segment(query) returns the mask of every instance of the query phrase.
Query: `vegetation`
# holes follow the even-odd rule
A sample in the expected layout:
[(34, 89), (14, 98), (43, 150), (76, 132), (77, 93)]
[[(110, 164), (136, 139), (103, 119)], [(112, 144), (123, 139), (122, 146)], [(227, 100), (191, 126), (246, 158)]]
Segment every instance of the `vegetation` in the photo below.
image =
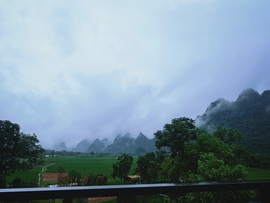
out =
[[(99, 173), (104, 175), (108, 177), (107, 184), (122, 184), (121, 180), (117, 178), (115, 180), (110, 176), (112, 172), (112, 164), (117, 162), (117, 158), (113, 156), (107, 157), (83, 156), (73, 157), (64, 157), (59, 156), (55, 157), (47, 157), (45, 164), (51, 163), (55, 162), (55, 164), (47, 167), (47, 171), (54, 172), (59, 172), (59, 166), (63, 166), (65, 172), (75, 170), (81, 173), (83, 177), (88, 176), (95, 176)], [(20, 178), (28, 185), (33, 182), (37, 185), (36, 181), (39, 173), (41, 172), (41, 167), (38, 166), (28, 171), (16, 173), (8, 177), (7, 178), (11, 187), (11, 181), (16, 177)], [(265, 169), (247, 168), (248, 173), (246, 180), (269, 180), (270, 174), (270, 169)], [(169, 196), (143, 196), (137, 198), (138, 202), (151, 202), (173, 202)], [(155, 158), (157, 162), (163, 162), (164, 156), (168, 156), (163, 154), (154, 154)], [(142, 157), (133, 157), (134, 160), (130, 172), (132, 174), (136, 166), (136, 162)], [(49, 181), (43, 181), (43, 186), (47, 186), (49, 183)], [(158, 171), (158, 175), (156, 177), (160, 177), (160, 171)], [(55, 182), (50, 182), (55, 185), (57, 182), (56, 180)], [(154, 180), (153, 182), (158, 182), (161, 180)], [(96, 185), (96, 183), (90, 183), (90, 185)], [(80, 167), (78, 168), (76, 167), (77, 163)], [(144, 183), (148, 183), (146, 180)], [(154, 170), (153, 168), (150, 170)]]
[[(69, 171), (74, 170), (78, 171), (84, 176), (91, 174), (95, 174), (100, 173), (108, 176), (108, 184), (117, 184), (121, 182), (117, 178), (115, 182), (111, 177), (112, 169), (112, 165), (117, 161), (116, 157), (112, 156), (104, 157), (88, 156), (68, 157), (56, 156), (58, 157), (49, 157), (45, 158), (45, 161), (44, 165), (51, 163), (53, 163), (53, 165), (48, 166), (46, 172), (59, 172), (59, 166), (63, 167), (65, 171)], [(11, 182), (15, 177), (21, 178), (24, 182), (35, 183), (35, 187), (36, 185), (38, 174), (42, 171), (42, 166), (35, 166), (34, 168), (27, 171), (17, 172), (7, 177), (7, 182)], [(270, 175), (270, 169), (251, 168), (247, 168), (248, 172), (247, 176), (247, 180), (265, 180), (269, 179)], [(130, 175), (136, 170), (138, 174), (139, 163), (138, 165), (140, 159), (144, 158), (144, 156), (139, 157), (133, 157), (133, 163), (130, 171)], [(158, 155), (154, 153), (150, 156), (149, 160), (154, 161), (156, 160), (157, 163), (162, 162), (162, 156), (164, 159), (164, 155)], [(154, 170), (155, 167), (145, 167)], [(155, 159), (152, 159), (152, 155), (154, 155)], [(149, 182), (155, 182), (154, 180)], [(149, 163), (149, 161), (145, 163)], [(160, 172), (157, 173), (160, 174)]]
[(133, 157), (125, 153), (117, 157), (117, 163), (113, 164), (113, 168), (112, 177), (114, 178), (118, 177), (124, 181), (125, 181), (131, 168), (133, 160)]
[(15, 187), (13, 183), (13, 181), (19, 178), (21, 182), (20, 186), (16, 186), (19, 187), (38, 187), (39, 172), (40, 173), (42, 169), (42, 167), (40, 166), (35, 166), (31, 169), (26, 171), (19, 171), (12, 174), (6, 177), (6, 180), (7, 186), (11, 187)]
[(200, 124), (200, 128), (206, 129), (207, 131), (212, 132), (219, 127), (238, 130), (244, 137), (242, 144), (242, 146), (249, 150), (253, 152), (262, 153), (270, 155), (270, 124), (269, 126), (270, 114), (269, 108), (270, 100), (270, 90), (264, 91), (261, 95), (253, 89), (247, 89), (240, 94), (237, 100), (233, 102), (229, 102), (223, 99), (220, 99), (216, 101), (211, 103), (204, 114), (197, 119)]
[(0, 146), (1, 150), (0, 157), (0, 187), (5, 187), (6, 181), (6, 176), (11, 174), (17, 171), (23, 171), (31, 169), (34, 166), (42, 163), (43, 159), (42, 155), (43, 153), (43, 149), (40, 144), (35, 134), (31, 135), (25, 134), (20, 131), (20, 127), (18, 124), (12, 123), (9, 121), (5, 120), (0, 122)]
[[(195, 161), (192, 159), (193, 154), (186, 154), (190, 152), (186, 151), (190, 147), (190, 143), (193, 143), (196, 139), (197, 135), (196, 132), (196, 128), (192, 119), (187, 118), (183, 118), (173, 119), (171, 124), (165, 124), (163, 130), (155, 132), (156, 138), (156, 146), (159, 151), (164, 148), (169, 150), (169, 157), (163, 162), (162, 169), (164, 173), (170, 181), (176, 182), (180, 182), (180, 175), (182, 179), (187, 176), (190, 172), (190, 170), (194, 170), (194, 164), (196, 165), (196, 163), (191, 163), (190, 161)], [(168, 172), (166, 175), (166, 171)]]
[(240, 146), (243, 136), (236, 130), (223, 128), (219, 128), (211, 134), (210, 134), (203, 130), (195, 128), (193, 120), (186, 118), (179, 118), (177, 119), (173, 119), (171, 124), (166, 124), (163, 130), (155, 132), (156, 138), (156, 145), (159, 150), (167, 150), (167, 154), (165, 157), (163, 162), (159, 161), (160, 165), (156, 166), (157, 170), (159, 168), (161, 178), (176, 182), (221, 181), (238, 181), (245, 180), (248, 174), (247, 167), (254, 166), (260, 166), (260, 168), (267, 168), (270, 162), (269, 157), (265, 156), (262, 160), (260, 156), (252, 154)]
[[(196, 128), (192, 119), (182, 118), (173, 119), (171, 124), (165, 124), (163, 130), (155, 132), (156, 138), (156, 144), (159, 154), (149, 153), (139, 158), (137, 163), (138, 167), (137, 171), (141, 174), (142, 182), (153, 182), (157, 181), (168, 182), (183, 182), (218, 181), (226, 182), (235, 181), (242, 181), (246, 180), (248, 173), (246, 165), (250, 160), (250, 156), (239, 144), (243, 137), (238, 131), (230, 129), (218, 128), (214, 133), (210, 134), (203, 130)], [(211, 202), (245, 201), (254, 196), (254, 192), (244, 191), (240, 193), (219, 193), (218, 195), (214, 193), (190, 194), (186, 196), (188, 202), (192, 200)], [(155, 177), (150, 177), (154, 170), (158, 172)], [(179, 197), (173, 197), (179, 200), (185, 201), (177, 198)]]
[[(69, 172), (73, 170), (80, 172), (81, 176), (83, 177), (99, 175), (101, 174), (107, 177), (107, 183), (110, 184), (121, 184), (121, 180), (118, 178), (113, 179), (111, 176), (112, 170), (112, 165), (116, 163), (117, 161), (117, 157), (113, 156), (106, 156), (102, 157), (94, 156), (57, 156), (53, 157), (48, 157), (45, 159), (47, 164), (53, 163), (52, 165), (48, 166), (46, 172), (58, 172), (60, 167), (64, 168), (65, 172)], [(136, 167), (135, 162), (134, 162), (131, 168), (131, 171), (134, 171)], [(49, 184), (53, 184), (52, 182), (48, 181), (43, 181), (43, 185)], [(134, 159), (137, 160), (136, 156)], [(54, 184), (56, 183), (55, 181)]]
[(142, 184), (143, 183), (151, 183), (156, 182), (158, 178), (158, 174), (160, 166), (159, 158), (155, 153), (151, 152), (143, 156), (138, 157), (137, 166), (136, 172), (140, 174)]
[(58, 156), (54, 157), (48, 157), (45, 159), (47, 164), (53, 163), (53, 164), (47, 167), (47, 172), (57, 172), (59, 168), (59, 167), (63, 167), (66, 171), (77, 170), (75, 171), (80, 171), (83, 175), (87, 175), (89, 173), (95, 173), (99, 171), (104, 174), (109, 175), (110, 175), (112, 171), (111, 167), (116, 161), (116, 157), (112, 156), (103, 157), (91, 156), (67, 156), (63, 157), (61, 156)]
[(266, 169), (254, 168), (248, 168), (247, 171), (248, 169), (248, 173), (247, 180), (270, 180), (270, 169)]
[[(110, 184), (122, 184), (121, 180), (117, 177), (115, 179), (111, 177), (112, 171), (112, 165), (116, 163), (117, 161), (117, 157), (113, 156), (106, 156), (102, 157), (96, 156), (56, 156), (52, 157), (46, 157), (45, 160), (45, 164), (50, 166), (46, 167), (46, 172), (59, 172), (59, 167), (62, 167), (67, 173), (73, 170), (80, 172), (82, 176), (82, 177), (89, 176), (93, 176), (102, 174), (108, 178), (107, 183)], [(135, 171), (136, 167), (136, 163), (137, 157), (133, 157), (134, 162), (133, 163), (131, 167), (130, 172), (132, 173)], [(52, 184), (56, 184), (56, 182), (44, 181), (43, 180), (43, 185)]]
[[(133, 157), (125, 153), (117, 157), (111, 156), (92, 156), (80, 153), (75, 153), (48, 151), (51, 155), (45, 158), (46, 162), (41, 166), (33, 165), (39, 163), (42, 150), (35, 135), (31, 136), (20, 133), (18, 125), (8, 122), (0, 125), (2, 144), (4, 143), (3, 147), (7, 147), (4, 141), (8, 140), (8, 143), (18, 147), (23, 143), (27, 147), (31, 146), (39, 156), (37, 157), (27, 157), (31, 153), (24, 150), (22, 152), (26, 157), (19, 157), (20, 163), (23, 171), (34, 166), (30, 171), (21, 172), (7, 177), (8, 181), (10, 187), (23, 187), (31, 185), (23, 179), (27, 177), (32, 181), (32, 186), (36, 186), (42, 182), (42, 186), (52, 183), (56, 183), (60, 185), (98, 185), (126, 183), (128, 175), (133, 172), (140, 175), (140, 181), (144, 183), (167, 182), (185, 183), (207, 181), (220, 181), (225, 182), (251, 180), (262, 180), (269, 179), (270, 172), (269, 167), (270, 160), (268, 156), (262, 156), (258, 154), (249, 152), (240, 145), (243, 137), (237, 130), (222, 128), (218, 128), (211, 134), (202, 129), (198, 129), (194, 124), (194, 120), (189, 118), (181, 117), (172, 120), (171, 124), (165, 124), (163, 129), (155, 132), (157, 152), (149, 152), (143, 156), (138, 157)], [(253, 191), (241, 191), (237, 192), (207, 192), (192, 194), (188, 194), (184, 197), (174, 196), (158, 196), (140, 197), (136, 200), (151, 202), (151, 201), (184, 202), (236, 202), (249, 201), (257, 194)], [(54, 181), (42, 180), (42, 175), (46, 172), (56, 172), (57, 177)], [(19, 169), (14, 168), (1, 172), (6, 176)], [(19, 151), (10, 147), (5, 149), (9, 154), (13, 150), (18, 153)], [(125, 196), (119, 198), (125, 202)], [(1, 158), (6, 156), (1, 152)], [(9, 160), (12, 164), (13, 157)], [(40, 179), (38, 174), (41, 174)]]

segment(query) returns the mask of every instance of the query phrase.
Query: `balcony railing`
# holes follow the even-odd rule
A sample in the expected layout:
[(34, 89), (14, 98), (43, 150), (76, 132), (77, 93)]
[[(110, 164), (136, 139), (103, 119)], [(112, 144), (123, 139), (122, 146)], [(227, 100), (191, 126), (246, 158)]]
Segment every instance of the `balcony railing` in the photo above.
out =
[(58, 199), (62, 199), (64, 203), (71, 203), (74, 198), (102, 197), (111, 196), (126, 196), (149, 195), (159, 194), (170, 195), (176, 194), (179, 195), (184, 195), (188, 193), (192, 193), (212, 191), (225, 191), (244, 190), (255, 189), (259, 191), (260, 202), (265, 203), (270, 203), (270, 181), (250, 181), (248, 182), (233, 182), (227, 183), (205, 182), (201, 183), (179, 184), (145, 184), (123, 185), (88, 186), (63, 187), (45, 188), (12, 188), (0, 189), (0, 201), (23, 200), (31, 200)]

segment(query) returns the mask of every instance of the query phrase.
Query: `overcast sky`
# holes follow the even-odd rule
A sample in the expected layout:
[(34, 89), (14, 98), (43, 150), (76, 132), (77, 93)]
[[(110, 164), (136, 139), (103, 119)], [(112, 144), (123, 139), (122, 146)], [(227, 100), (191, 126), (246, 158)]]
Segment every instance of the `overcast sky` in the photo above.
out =
[(43, 147), (50, 147), (59, 142), (65, 141), (69, 147), (75, 145), (84, 138), (89, 139), (111, 137), (129, 132), (136, 137), (141, 131), (150, 138), (167, 123), (174, 118), (183, 116), (195, 119), (197, 115), (203, 114), (209, 104), (221, 97), (231, 101), (236, 100), (241, 91), (247, 88), (253, 88), (260, 93), (270, 88), (270, 1), (264, 0), (133, 0), (126, 1), (110, 0), (88, 0), (0, 0), (0, 119), (18, 123), (24, 133), (36, 133)]

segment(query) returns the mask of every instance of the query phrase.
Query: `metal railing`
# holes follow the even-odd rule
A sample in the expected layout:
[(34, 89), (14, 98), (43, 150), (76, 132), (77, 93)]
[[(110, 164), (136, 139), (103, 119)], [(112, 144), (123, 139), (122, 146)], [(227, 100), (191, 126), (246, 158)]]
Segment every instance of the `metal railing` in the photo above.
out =
[(34, 188), (10, 188), (0, 189), (0, 201), (23, 200), (31, 200), (58, 199), (62, 199), (64, 203), (71, 203), (74, 198), (102, 197), (111, 196), (123, 196), (123, 194), (126, 196), (149, 195), (159, 194), (174, 195), (172, 194), (183, 195), (190, 193), (216, 191), (225, 191), (244, 190), (255, 189), (259, 191), (260, 202), (266, 203), (270, 202), (270, 181), (249, 181), (247, 182), (230, 182), (226, 183), (210, 182), (197, 183), (183, 184), (145, 184), (123, 185), (115, 185), (93, 186), (84, 186), (64, 187), (44, 188), (46, 187)]

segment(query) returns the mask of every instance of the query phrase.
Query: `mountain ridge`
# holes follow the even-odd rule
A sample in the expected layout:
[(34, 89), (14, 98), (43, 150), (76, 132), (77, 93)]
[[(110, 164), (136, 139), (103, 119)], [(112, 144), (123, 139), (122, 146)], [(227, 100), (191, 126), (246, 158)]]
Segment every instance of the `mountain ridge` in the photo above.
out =
[(196, 120), (195, 120), (197, 127), (202, 128), (209, 132), (213, 132), (217, 127), (232, 128), (237, 130), (243, 134), (244, 138), (243, 146), (255, 152), (266, 153), (270, 153), (270, 128), (269, 124), (270, 120), (270, 90), (265, 90), (261, 95), (255, 90), (250, 88), (241, 92), (236, 100), (232, 102), (228, 102), (227, 100), (221, 98), (211, 103), (207, 108), (204, 114), (197, 116)]
[[(235, 101), (228, 101), (224, 98), (220, 98), (210, 103), (206, 110), (202, 115), (198, 115), (195, 121), (197, 127), (202, 128), (211, 133), (218, 127), (230, 128), (238, 130), (244, 137), (243, 146), (252, 151), (262, 153), (270, 154), (270, 90), (265, 90), (260, 94), (255, 90), (251, 88), (243, 90)], [(91, 142), (85, 139), (78, 143), (72, 150), (75, 152), (86, 152), (119, 154), (120, 153), (143, 154), (149, 152), (153, 152), (156, 150), (155, 145), (155, 138), (149, 139), (141, 132), (135, 138), (129, 133), (122, 135), (117, 135), (112, 142), (108, 138), (100, 140), (99, 138)], [(69, 150), (64, 143), (60, 143), (55, 149), (60, 150)]]
[(127, 133), (123, 135), (119, 134), (120, 135), (116, 135), (112, 143), (108, 138), (101, 139), (97, 138), (93, 141), (89, 141), (86, 139), (84, 139), (77, 144), (76, 146), (71, 149), (67, 148), (64, 142), (60, 143), (59, 146), (55, 146), (54, 149), (58, 151), (64, 151), (62, 150), (68, 151), (70, 150), (74, 152), (91, 153), (106, 153), (113, 154), (128, 153), (136, 155), (142, 155), (148, 152), (154, 152), (155, 150), (155, 140), (154, 138), (150, 139), (148, 139), (141, 131), (137, 137), (133, 137), (130, 133)]

